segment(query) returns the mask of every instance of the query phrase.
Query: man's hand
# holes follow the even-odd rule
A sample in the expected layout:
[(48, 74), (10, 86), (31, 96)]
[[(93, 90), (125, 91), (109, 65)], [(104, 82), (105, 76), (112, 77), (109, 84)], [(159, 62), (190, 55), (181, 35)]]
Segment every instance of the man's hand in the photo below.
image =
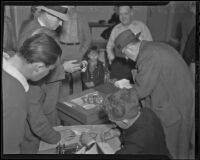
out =
[(72, 73), (76, 71), (81, 70), (80, 65), (79, 63), (74, 63), (78, 61), (76, 60), (71, 60), (69, 61), (65, 61), (63, 64), (63, 65), (65, 72), (67, 72)]
[(69, 141), (73, 139), (73, 137), (74, 139), (76, 135), (75, 132), (69, 129), (61, 131), (60, 130), (61, 137), (60, 144), (65, 144), (67, 140), (68, 141)]
[(80, 137), (80, 141), (82, 145), (87, 145), (92, 141), (94, 140), (90, 134), (86, 132), (82, 132), (81, 136)]
[(121, 136), (119, 135), (121, 134), (120, 131), (116, 128), (114, 129), (110, 129), (105, 131), (100, 134), (100, 138), (102, 142), (106, 142), (106, 141), (115, 137)]

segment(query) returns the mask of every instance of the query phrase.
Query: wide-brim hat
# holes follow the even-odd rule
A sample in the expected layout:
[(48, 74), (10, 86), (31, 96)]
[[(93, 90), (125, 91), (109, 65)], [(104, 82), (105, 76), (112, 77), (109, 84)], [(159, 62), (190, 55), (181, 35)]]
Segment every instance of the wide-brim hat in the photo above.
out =
[(103, 104), (104, 110), (108, 116), (110, 120), (119, 121), (126, 119), (130, 119), (135, 117), (138, 114), (139, 110), (140, 107), (138, 98), (136, 92), (133, 90), (123, 89), (114, 93), (107, 95), (105, 99)]
[(67, 21), (68, 20), (67, 11), (68, 13), (68, 8), (63, 6), (37, 6), (35, 7), (39, 10), (43, 10), (52, 15), (64, 21)]
[(142, 32), (140, 32), (136, 34), (135, 34), (129, 29), (127, 30), (126, 30), (119, 34), (116, 38), (114, 42), (115, 45), (114, 50), (116, 56), (122, 58), (124, 58), (124, 55), (122, 53), (122, 49), (128, 45), (129, 43), (133, 43), (133, 44), (139, 41), (140, 41), (139, 38), (139, 37), (141, 33)]

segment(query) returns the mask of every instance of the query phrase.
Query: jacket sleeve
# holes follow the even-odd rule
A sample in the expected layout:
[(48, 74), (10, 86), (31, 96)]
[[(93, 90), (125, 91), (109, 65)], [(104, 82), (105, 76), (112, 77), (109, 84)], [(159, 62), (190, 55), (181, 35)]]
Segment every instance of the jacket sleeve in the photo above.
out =
[[(4, 97), (3, 102), (4, 107), (5, 110), (3, 116), (3, 153), (6, 154), (19, 154), (20, 152), (20, 145), (23, 140), (24, 130), (24, 128), (26, 120), (27, 112), (25, 109), (27, 104), (24, 103), (26, 100), (21, 96), (24, 95), (15, 91), (12, 93), (7, 95), (11, 95), (12, 98), (12, 94), (14, 98), (10, 99), (11, 98)], [(14, 95), (15, 94), (20, 94), (18, 95)], [(5, 93), (3, 96), (6, 95)]]
[(138, 72), (135, 80), (136, 82), (133, 88), (135, 88), (136, 91), (138, 95), (139, 99), (142, 99), (146, 97), (151, 93), (154, 88), (156, 84), (160, 73), (161, 67), (161, 61), (159, 55), (158, 56), (155, 52), (154, 54), (149, 54), (151, 55), (143, 58), (142, 58), (138, 64)]
[(37, 135), (39, 137), (44, 141), (48, 143), (54, 144), (58, 142), (59, 141), (61, 137), (60, 133), (54, 130), (48, 121), (45, 115), (44, 115), (41, 103), (44, 95), (43, 94), (42, 89), (38, 86), (30, 86), (30, 89), (28, 94), (29, 98), (29, 104), (28, 117), (27, 119), (33, 133)]
[(114, 41), (116, 37), (116, 25), (112, 30), (107, 44), (106, 49), (108, 58), (111, 57), (115, 57), (115, 55), (113, 51), (114, 45)]

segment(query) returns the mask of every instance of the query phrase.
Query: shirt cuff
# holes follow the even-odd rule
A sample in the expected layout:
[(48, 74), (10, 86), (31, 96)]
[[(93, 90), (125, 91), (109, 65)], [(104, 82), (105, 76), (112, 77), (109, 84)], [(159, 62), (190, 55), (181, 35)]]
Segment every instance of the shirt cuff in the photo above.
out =
[(92, 144), (97, 142), (93, 139), (85, 146), (90, 146)]

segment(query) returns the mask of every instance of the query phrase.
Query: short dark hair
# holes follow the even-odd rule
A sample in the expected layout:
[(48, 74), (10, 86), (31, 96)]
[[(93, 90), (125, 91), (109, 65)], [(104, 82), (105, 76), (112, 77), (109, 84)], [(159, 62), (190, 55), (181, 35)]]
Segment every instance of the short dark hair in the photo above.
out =
[(60, 47), (54, 39), (50, 36), (44, 33), (40, 33), (32, 36), (26, 40), (24, 42), (22, 46), (20, 47), (18, 55), (22, 57), (29, 63), (40, 62), (42, 62), (47, 66), (54, 64), (59, 56), (61, 55), (62, 51)]
[(89, 59), (88, 56), (91, 51), (97, 51), (95, 52), (99, 53), (99, 51), (98, 47), (94, 45), (95, 46), (91, 46), (84, 55), (84, 58), (88, 60)]

